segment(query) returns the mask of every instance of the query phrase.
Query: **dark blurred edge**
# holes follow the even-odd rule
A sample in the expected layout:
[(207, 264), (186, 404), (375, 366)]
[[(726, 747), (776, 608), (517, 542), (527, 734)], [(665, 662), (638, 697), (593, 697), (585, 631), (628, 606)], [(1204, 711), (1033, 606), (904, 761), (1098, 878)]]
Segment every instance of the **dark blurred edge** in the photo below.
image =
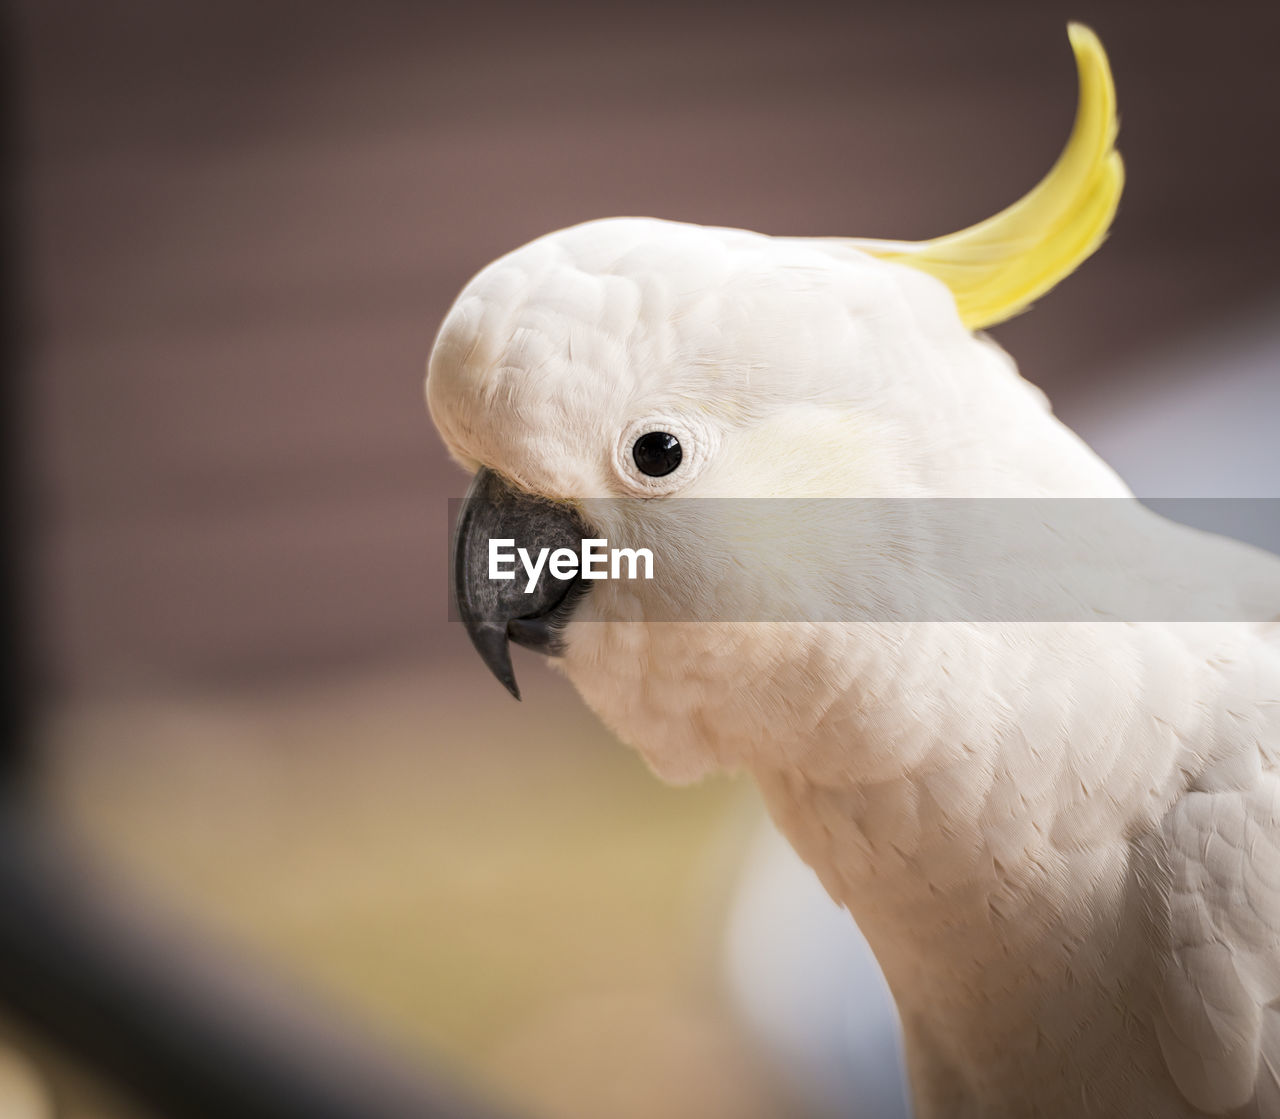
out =
[(0, 742), (0, 780), (15, 780), (29, 735), (33, 687), (28, 603), (22, 589), (28, 585), (22, 529), (28, 515), (25, 507), (27, 454), (23, 436), (23, 390), (19, 357), (24, 344), (26, 309), (20, 276), (23, 254), (19, 238), (19, 199), (15, 169), (20, 153), (17, 132), (17, 59), (14, 12), (8, 4), (0, 8), (0, 164), (6, 169), (0, 202), (0, 257), (3, 261), (2, 325), (4, 378), (0, 394), (0, 442), (2, 449), (4, 551), (0, 593), (0, 637), (5, 673), (3, 738)]
[(498, 1112), (438, 1083), (404, 1057), (379, 1049), (343, 1026), (338, 1012), (287, 992), (248, 962), (215, 953), (164, 926), (148, 908), (109, 884), (112, 878), (50, 831), (38, 812), (10, 796), (0, 810), (0, 1001), (13, 1019), (111, 1083), (121, 1093), (162, 1116), (219, 1119), (498, 1119)]
[(435, 1084), (418, 1070), (340, 1028), (320, 1029), (320, 1009), (288, 1005), (239, 962), (198, 948), (147, 916), (148, 907), (109, 888), (110, 875), (100, 873), (51, 829), (32, 798), (28, 776), (34, 715), (39, 706), (42, 674), (32, 637), (29, 553), (25, 549), (32, 512), (24, 419), (27, 396), (20, 358), (30, 340), (17, 176), (12, 172), (23, 153), (18, 128), (14, 11), (7, 4), (0, 11), (0, 140), (6, 169), (0, 236), (4, 262), (3, 321), (3, 510), (6, 544), (0, 580), (0, 631), (6, 669), (0, 763), (0, 1003), (13, 1021), (104, 1078), (124, 1095), (165, 1116), (217, 1119), (495, 1119), (499, 1113)]

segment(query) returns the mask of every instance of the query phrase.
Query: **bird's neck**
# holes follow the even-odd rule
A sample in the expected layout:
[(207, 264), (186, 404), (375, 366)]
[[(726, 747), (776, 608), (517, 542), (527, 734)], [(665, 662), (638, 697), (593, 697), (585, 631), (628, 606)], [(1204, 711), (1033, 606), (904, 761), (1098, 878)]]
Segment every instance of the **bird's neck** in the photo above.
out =
[[(1185, 783), (1169, 705), (1193, 704), (1194, 688), (1155, 631), (1126, 644), (1117, 628), (1084, 625), (1041, 630), (928, 626), (897, 649), (867, 660), (843, 710), (827, 717), (840, 727), (788, 766), (751, 765), (774, 819), (833, 896), (850, 910), (883, 968), (902, 1015), (912, 1062), (929, 1062), (929, 1072), (913, 1079), (933, 1085), (961, 1081), (960, 1096), (986, 1101), (990, 1116), (1035, 1103), (1037, 1068), (1068, 1053), (1080, 1069), (1104, 1068), (1113, 1056), (1090, 1048), (1142, 1027), (1140, 1010), (1149, 992), (1149, 915), (1131, 904), (1149, 831)], [(1192, 693), (1143, 696), (1146, 682), (1182, 676)], [(929, 645), (928, 670), (921, 663), (911, 640)]]
[[(1152, 999), (1149, 916), (1128, 903), (1136, 867), (1122, 835), (1096, 836), (1096, 845), (1072, 853), (1046, 837), (1005, 861), (973, 841), (974, 818), (939, 813), (935, 823), (905, 824), (933, 794), (885, 784), (842, 791), (796, 779), (795, 774), (756, 774), (771, 813), (832, 895), (852, 913), (885, 974), (902, 1022), (916, 1115), (921, 1119), (1011, 1119), (1032, 1114), (1078, 1114), (1045, 1106), (1046, 1085), (1096, 1082), (1105, 1095), (1125, 1092), (1124, 1084), (1162, 1084), (1165, 1075), (1157, 1062), (1144, 1075), (1137, 1065), (1158, 1061), (1159, 1049), (1144, 1009)], [(1139, 1114), (1123, 1107), (1105, 1114)]]

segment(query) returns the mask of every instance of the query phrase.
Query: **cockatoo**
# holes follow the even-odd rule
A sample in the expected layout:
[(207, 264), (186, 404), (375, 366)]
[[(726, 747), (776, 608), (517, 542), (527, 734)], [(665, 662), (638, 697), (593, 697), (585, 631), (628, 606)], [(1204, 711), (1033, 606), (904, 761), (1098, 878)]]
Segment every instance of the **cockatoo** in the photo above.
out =
[[(772, 236), (651, 219), (601, 219), (541, 237), (481, 270), (448, 310), (428, 362), (428, 408), (450, 452), (475, 477), (457, 523), (454, 579), (459, 614), (483, 659), (514, 694), (509, 640), (550, 654), (602, 720), (664, 779), (682, 783), (722, 769), (748, 772), (783, 834), (860, 927), (882, 967), (900, 1012), (915, 1110), (921, 1118), (1280, 1116), (1280, 560), (1158, 518), (1064, 425), (982, 329), (1016, 314), (1076, 268), (1104, 240), (1122, 189), (1113, 86), (1103, 47), (1086, 27), (1068, 29), (1081, 81), (1077, 117), (1064, 152), (1044, 180), (1016, 204), (971, 229), (922, 243)], [(838, 556), (804, 547), (825, 530), (826, 499), (1102, 499), (1135, 512), (1077, 532), (1030, 534), (1010, 571), (1090, 564), (1094, 552), (1143, 557), (1109, 572), (1134, 592), (1167, 586), (1217, 612), (1183, 621), (1124, 617), (1111, 595), (1069, 619), (933, 618), (853, 621), (856, 606), (919, 556), (887, 519)], [(571, 549), (594, 538), (660, 541), (666, 566), (651, 579), (496, 579), (486, 560), (496, 539)], [(728, 562), (696, 508), (702, 499), (790, 499), (785, 529), (747, 563)], [(780, 604), (776, 614), (681, 618), (670, 605), (702, 595)], [(800, 616), (818, 598), (833, 606), (821, 620)], [(1107, 537), (1128, 532), (1143, 538), (1137, 553)]]

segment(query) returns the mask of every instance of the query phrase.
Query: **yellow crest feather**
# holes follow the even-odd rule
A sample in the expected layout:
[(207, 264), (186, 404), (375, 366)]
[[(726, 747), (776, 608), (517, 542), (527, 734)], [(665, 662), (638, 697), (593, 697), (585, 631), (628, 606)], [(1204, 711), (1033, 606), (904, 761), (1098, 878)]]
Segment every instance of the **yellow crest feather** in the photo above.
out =
[(1074, 126), (1064, 150), (1043, 180), (1021, 199), (993, 217), (959, 232), (919, 243), (856, 239), (845, 242), (881, 258), (918, 268), (943, 281), (953, 293), (963, 322), (971, 329), (985, 328), (1014, 316), (1072, 272), (1100, 246), (1113, 219), (1124, 184), (1123, 163), (1113, 146), (1118, 128), (1114, 87), (1106, 54), (1096, 35), (1086, 26), (1073, 22), (1067, 29), (1079, 72), (1079, 97)]

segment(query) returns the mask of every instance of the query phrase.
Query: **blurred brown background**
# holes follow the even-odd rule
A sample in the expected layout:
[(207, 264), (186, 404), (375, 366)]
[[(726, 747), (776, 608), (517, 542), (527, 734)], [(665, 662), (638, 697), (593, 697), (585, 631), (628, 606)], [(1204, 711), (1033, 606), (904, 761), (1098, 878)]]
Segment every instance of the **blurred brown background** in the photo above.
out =
[(31, 448), (36, 458), (45, 664), (71, 691), (255, 681), (360, 663), (466, 654), (465, 637), (444, 623), (444, 498), (462, 490), (421, 408), (422, 369), (436, 326), (462, 283), (491, 258), (553, 228), (604, 215), (642, 214), (786, 233), (925, 237), (978, 221), (1019, 195), (1047, 169), (1068, 132), (1076, 89), (1064, 22), (1089, 20), (1104, 39), (1117, 75), (1129, 185), (1113, 238), (1083, 272), (998, 336), (1065, 411), (1128, 352), (1232, 308), (1272, 284), (1280, 234), (1280, 101), (1273, 67), (1280, 12), (1275, 4), (962, 3), (613, 6), (264, 3), (53, 3), (20, 4), (18, 23), (23, 104), (23, 188), (31, 338)]
[(52, 699), (44, 717), (48, 796), (75, 828), (163, 901), (328, 993), (353, 1015), (417, 1051), (437, 1050), (545, 1114), (766, 1115), (775, 1107), (715, 991), (717, 923), (748, 804), (729, 784), (675, 794), (657, 787), (539, 665), (521, 666), (527, 706), (510, 705), (446, 617), (447, 502), (466, 482), (445, 457), (422, 407), (422, 369), (436, 328), (456, 290), (491, 258), (546, 231), (600, 215), (641, 214), (784, 233), (924, 237), (966, 226), (1014, 200), (1046, 171), (1068, 134), (1076, 88), (1064, 23), (1081, 18), (1100, 32), (1116, 72), (1129, 185), (1112, 240), (1039, 308), (995, 332), (1069, 419), (1147, 352), (1273, 292), (1280, 241), (1280, 94), (1274, 69), (1280, 10), (1274, 3), (1021, 2), (672, 5), (20, 2), (12, 11), (19, 97), (19, 185), (37, 658)]

